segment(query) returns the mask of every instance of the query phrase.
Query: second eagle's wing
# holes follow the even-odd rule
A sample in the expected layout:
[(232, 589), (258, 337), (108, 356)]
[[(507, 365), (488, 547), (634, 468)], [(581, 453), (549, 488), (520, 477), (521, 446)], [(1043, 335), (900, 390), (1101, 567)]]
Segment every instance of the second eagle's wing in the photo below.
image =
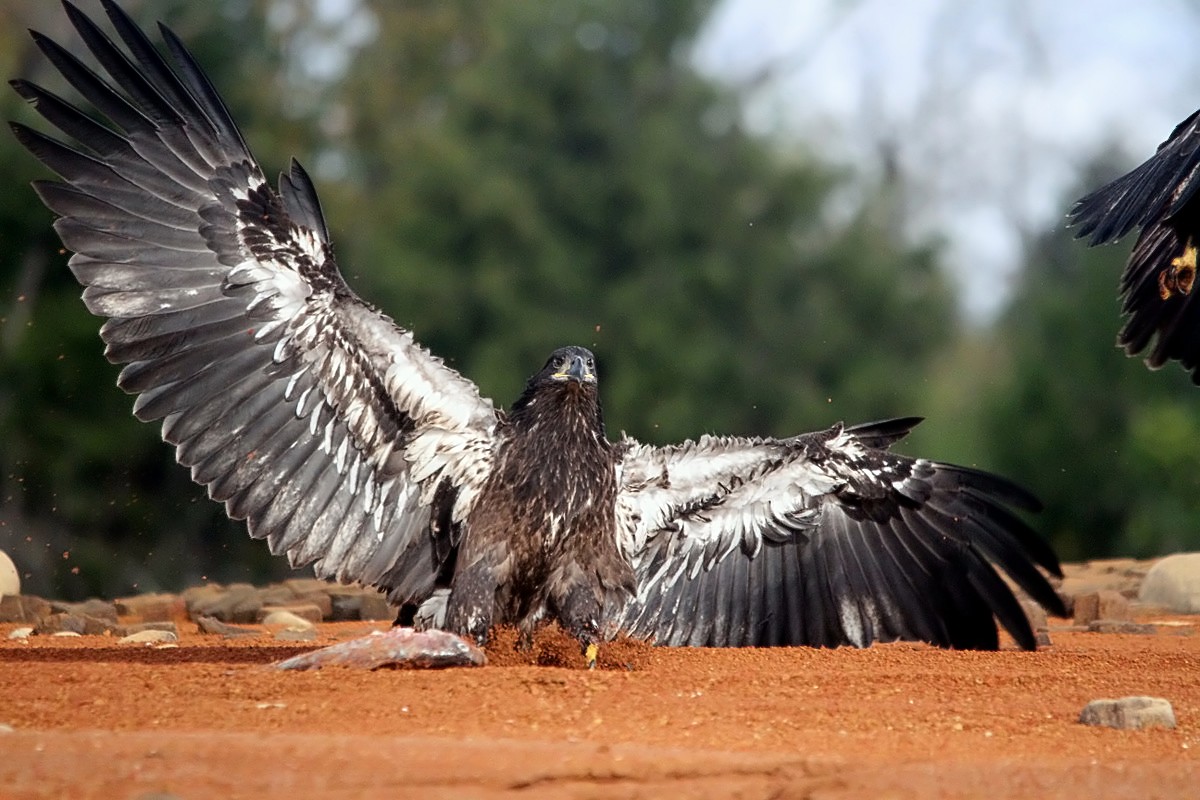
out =
[(776, 440), (707, 437), (678, 446), (653, 447), (630, 442), (623, 462), (617, 508), (618, 536), (635, 567), (638, 592), (616, 627), (634, 636), (653, 638), (658, 644), (699, 646), (838, 645), (866, 646), (875, 641), (920, 640), (944, 647), (991, 649), (998, 647), (997, 618), (1023, 648), (1033, 649), (1037, 643), (1025, 613), (993, 563), (1053, 614), (1066, 614), (1061, 600), (1038, 568), (1061, 574), (1055, 553), (1012, 509), (1037, 510), (1037, 501), (1017, 485), (985, 472), (889, 453), (887, 447), (905, 434), (918, 420), (903, 419)]
[(108, 318), (100, 331), (110, 360), (124, 365), (118, 384), (138, 396), (134, 411), (141, 420), (162, 420), (164, 439), (177, 447), (177, 458), (234, 519), (246, 519), (252, 536), (268, 539), (273, 552), (287, 552), (293, 565), (315, 562), (318, 575), (387, 587), (397, 602), (426, 596), (490, 465), (495, 412), (474, 385), (415, 343), (411, 334), (361, 301), (346, 286), (336, 266), (318, 200), (309, 178), (296, 163), (280, 180), (278, 193), (267, 182), (213, 86), (178, 39), (162, 27), (171, 64), (113, 2), (103, 4), (129, 54), (117, 47), (90, 19), (67, 2), (66, 13), (109, 78), (103, 78), (61, 46), (35, 32), (36, 44), (71, 85), (109, 122), (103, 125), (53, 93), (23, 80), (12, 85), (46, 120), (76, 142), (71, 146), (14, 122), (17, 138), (63, 180), (34, 184), (40, 197), (59, 216), (55, 223), (90, 312)]
[(1200, 290), (1196, 280), (1197, 248), (1200, 244), (1200, 179), (1200, 111), (1180, 123), (1152, 157), (1132, 171), (1079, 200), (1069, 214), (1078, 226), (1077, 236), (1094, 245), (1115, 242), (1136, 227), (1141, 229), (1121, 279), (1120, 287), (1126, 320), (1117, 340), (1129, 356), (1151, 349), (1145, 363), (1156, 369), (1170, 360), (1177, 360), (1192, 374), (1193, 382), (1200, 382)]

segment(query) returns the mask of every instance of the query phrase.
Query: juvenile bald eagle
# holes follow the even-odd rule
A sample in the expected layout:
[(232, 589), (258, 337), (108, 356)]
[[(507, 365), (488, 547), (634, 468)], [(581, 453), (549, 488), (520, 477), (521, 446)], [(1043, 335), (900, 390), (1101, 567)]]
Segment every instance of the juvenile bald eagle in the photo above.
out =
[(1140, 232), (1119, 284), (1125, 318), (1117, 343), (1131, 356), (1150, 350), (1145, 363), (1156, 370), (1170, 360), (1178, 360), (1191, 374), (1193, 382), (1200, 383), (1200, 306), (1196, 299), (1197, 247), (1200, 243), (1200, 200), (1197, 196), (1197, 172), (1200, 167), (1200, 110), (1181, 122), (1147, 162), (1079, 200), (1069, 214), (1078, 227), (1077, 238), (1087, 237), (1091, 246), (1116, 242), (1138, 226)]
[(113, 2), (102, 4), (129, 56), (69, 2), (65, 11), (108, 79), (44, 36), (33, 34), (38, 47), (108, 124), (95, 121), (51, 92), (21, 79), (11, 85), (74, 144), (67, 144), (15, 123), (17, 139), (63, 179), (34, 185), (50, 209), (91, 313), (108, 318), (100, 331), (140, 420), (161, 420), (163, 437), (213, 498), (295, 565), (314, 564), (317, 575), (381, 587), (411, 621), (483, 638), (494, 624), (556, 620), (588, 647), (621, 631), (668, 645), (867, 645), (876, 640), (922, 640), (946, 647), (997, 648), (996, 617), (1024, 649), (1036, 647), (1029, 621), (994, 564), (1052, 613), (1064, 614), (1062, 603), (1039, 568), (1060, 574), (1054, 552), (1013, 511), (1038, 508), (1030, 493), (993, 474), (888, 452), (918, 420), (904, 419), (775, 439), (710, 437), (663, 448), (606, 436), (593, 355), (581, 346), (556, 349), (507, 413), (349, 289), (333, 259), (327, 227), (309, 176), (295, 163), (270, 187), (216, 91), (178, 38), (163, 27), (166, 58)]

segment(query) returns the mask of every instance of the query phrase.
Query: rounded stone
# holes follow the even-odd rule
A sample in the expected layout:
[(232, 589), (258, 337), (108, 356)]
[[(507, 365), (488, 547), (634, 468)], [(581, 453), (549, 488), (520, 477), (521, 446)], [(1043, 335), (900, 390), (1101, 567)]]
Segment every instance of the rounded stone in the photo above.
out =
[(20, 577), (16, 567), (12, 560), (4, 551), (0, 550), (0, 597), (20, 595), (21, 590), (20, 581)]
[(1158, 728), (1175, 729), (1176, 721), (1171, 703), (1163, 698), (1143, 696), (1133, 696), (1116, 699), (1100, 699), (1089, 702), (1080, 714), (1079, 723), (1110, 727), (1120, 729), (1133, 729)]
[(1200, 613), (1200, 553), (1182, 553), (1165, 557), (1153, 566), (1146, 575), (1140, 587), (1138, 597), (1141, 602), (1164, 607), (1174, 613), (1189, 614)]

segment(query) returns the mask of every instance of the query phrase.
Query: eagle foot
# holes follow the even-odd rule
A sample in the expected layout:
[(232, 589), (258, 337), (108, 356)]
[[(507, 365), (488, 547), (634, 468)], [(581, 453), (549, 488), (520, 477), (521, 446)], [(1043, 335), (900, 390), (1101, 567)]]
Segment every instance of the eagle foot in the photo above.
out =
[(584, 649), (584, 653), (587, 664), (587, 668), (593, 671), (596, 667), (599, 649), (599, 646), (594, 642), (586, 645)]
[(1172, 260), (1170, 266), (1160, 271), (1158, 278), (1158, 285), (1160, 297), (1164, 301), (1177, 294), (1182, 295), (1189, 295), (1195, 283), (1197, 267), (1197, 247), (1189, 241), (1182, 255)]

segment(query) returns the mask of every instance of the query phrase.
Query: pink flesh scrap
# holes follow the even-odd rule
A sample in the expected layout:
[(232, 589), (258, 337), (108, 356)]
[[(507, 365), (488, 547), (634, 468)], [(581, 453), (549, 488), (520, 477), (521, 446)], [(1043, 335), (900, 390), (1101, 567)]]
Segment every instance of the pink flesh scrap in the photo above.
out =
[(484, 666), (487, 657), (478, 647), (457, 635), (439, 630), (418, 631), (408, 627), (395, 627), (386, 632), (378, 632), (299, 655), (273, 664), (274, 668), (286, 670), (307, 670), (330, 666), (340, 666), (363, 669), (372, 669), (389, 666), (432, 669), (465, 666)]

